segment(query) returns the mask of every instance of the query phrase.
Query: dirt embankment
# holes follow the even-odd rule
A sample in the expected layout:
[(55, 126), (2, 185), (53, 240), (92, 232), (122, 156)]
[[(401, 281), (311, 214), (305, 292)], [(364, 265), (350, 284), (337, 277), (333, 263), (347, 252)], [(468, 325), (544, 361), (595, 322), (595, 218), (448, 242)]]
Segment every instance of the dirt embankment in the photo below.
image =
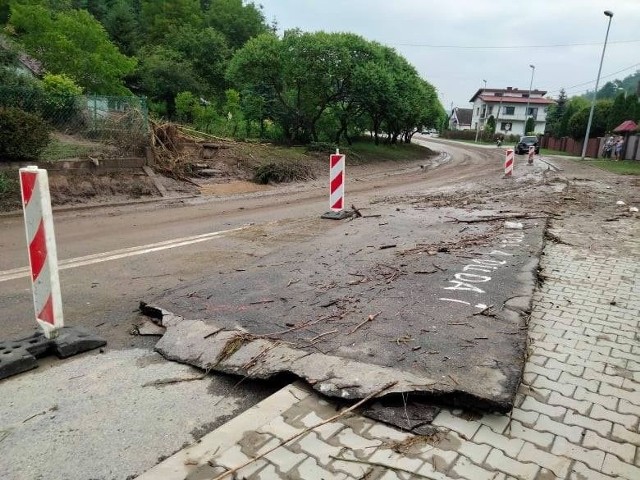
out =
[[(328, 153), (323, 151), (310, 151), (304, 147), (285, 148), (269, 144), (236, 142), (221, 139), (205, 140), (176, 132), (173, 137), (166, 135), (157, 141), (153, 147), (155, 162), (151, 167), (155, 174), (153, 179), (142, 168), (126, 168), (126, 160), (122, 169), (105, 168), (103, 154), (94, 150), (77, 151), (69, 158), (57, 158), (53, 168), (49, 167), (50, 192), (53, 206), (105, 204), (157, 198), (191, 196), (224, 196), (270, 190), (275, 184), (308, 181), (326, 174)], [(408, 162), (426, 159), (436, 154), (429, 149), (412, 145), (374, 149), (366, 145), (347, 150), (347, 167), (358, 166), (372, 171), (400, 168)], [(21, 208), (17, 170), (21, 165), (0, 166), (0, 211), (12, 211)], [(84, 169), (75, 168), (79, 162), (84, 162)], [(56, 168), (64, 161), (67, 168)]]

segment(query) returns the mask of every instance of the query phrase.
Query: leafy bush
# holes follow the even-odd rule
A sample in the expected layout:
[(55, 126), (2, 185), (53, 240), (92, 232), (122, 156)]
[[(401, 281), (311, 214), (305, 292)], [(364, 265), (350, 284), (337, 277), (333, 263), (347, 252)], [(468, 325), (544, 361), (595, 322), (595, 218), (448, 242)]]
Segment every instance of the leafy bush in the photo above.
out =
[(278, 162), (271, 162), (260, 165), (255, 168), (254, 181), (259, 184), (278, 183), (290, 182), (300, 180), (306, 180), (315, 178), (313, 173), (308, 165), (303, 164), (299, 162), (287, 162), (282, 161)]
[(62, 74), (61, 75), (45, 74), (42, 83), (42, 87), (44, 94), (42, 109), (42, 116), (53, 124), (58, 126), (62, 126), (72, 121), (77, 121), (81, 109), (78, 101), (82, 92), (82, 88), (75, 84), (73, 80), (67, 76)]
[(338, 147), (335, 143), (327, 142), (311, 142), (307, 147), (307, 151), (311, 152), (330, 153), (334, 153)]
[(0, 161), (12, 161), (37, 159), (40, 153), (49, 142), (50, 127), (41, 117), (15, 108), (0, 108)]

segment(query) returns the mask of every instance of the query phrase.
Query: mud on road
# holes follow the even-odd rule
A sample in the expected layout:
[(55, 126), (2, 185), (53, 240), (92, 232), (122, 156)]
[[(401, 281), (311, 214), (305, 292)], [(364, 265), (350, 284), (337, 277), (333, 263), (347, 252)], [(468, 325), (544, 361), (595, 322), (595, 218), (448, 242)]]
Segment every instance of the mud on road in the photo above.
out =
[(526, 324), (536, 283), (544, 279), (538, 276), (538, 260), (544, 240), (558, 241), (553, 232), (558, 222), (575, 222), (577, 218), (617, 219), (632, 215), (615, 204), (617, 195), (634, 202), (634, 180), (579, 167), (569, 161), (537, 159), (533, 167), (517, 165), (515, 178), (502, 179), (500, 152), (442, 144), (453, 160), (436, 168), (423, 167), (421, 187), (398, 185), (398, 192), (371, 198), (368, 204), (356, 206), (363, 215), (323, 229), (326, 220), (312, 220), (291, 230), (249, 229), (241, 234), (259, 245), (281, 243), (270, 254), (240, 270), (219, 272), (150, 300), (185, 319), (169, 315), (169, 330), (156, 349), (171, 359), (261, 379), (287, 371), (303, 378), (322, 393), (342, 398), (363, 398), (390, 381), (396, 382), (386, 393), (400, 392), (472, 407), (505, 411), (511, 408), (526, 355)]

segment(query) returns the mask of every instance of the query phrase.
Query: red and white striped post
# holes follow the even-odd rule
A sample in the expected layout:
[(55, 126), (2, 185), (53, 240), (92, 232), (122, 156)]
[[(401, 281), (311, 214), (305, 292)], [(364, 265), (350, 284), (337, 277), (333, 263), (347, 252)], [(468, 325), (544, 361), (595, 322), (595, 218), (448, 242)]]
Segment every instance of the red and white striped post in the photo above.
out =
[(512, 176), (514, 165), (514, 150), (512, 149), (507, 149), (506, 151), (505, 166), (505, 176), (508, 177)]
[(345, 155), (339, 153), (339, 150), (336, 150), (336, 154), (330, 155), (330, 209), (337, 212), (342, 211), (344, 207), (345, 171)]
[(535, 147), (533, 146), (529, 146), (528, 149), (528, 164), (530, 165), (534, 164), (533, 163), (535, 152)]
[(43, 328), (45, 336), (50, 339), (56, 337), (59, 331), (63, 326), (63, 314), (53, 222), (47, 171), (34, 166), (19, 169), (21, 190), (32, 282), (32, 289), (36, 321)]

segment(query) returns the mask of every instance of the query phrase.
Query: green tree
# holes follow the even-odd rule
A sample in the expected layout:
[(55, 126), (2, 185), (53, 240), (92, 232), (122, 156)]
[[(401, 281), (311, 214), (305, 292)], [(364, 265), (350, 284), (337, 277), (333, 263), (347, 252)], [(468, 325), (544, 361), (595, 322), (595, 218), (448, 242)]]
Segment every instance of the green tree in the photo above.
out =
[(494, 116), (490, 115), (487, 120), (484, 129), (486, 133), (487, 136), (491, 137), (495, 134), (496, 128), (496, 121)]
[(257, 6), (252, 2), (244, 2), (241, 0), (208, 0), (204, 6), (205, 12), (205, 24), (222, 33), (225, 37), (230, 47), (235, 50), (241, 47), (250, 39), (268, 31), (269, 30), (262, 12), (262, 6)]
[(567, 108), (568, 99), (565, 90), (561, 89), (555, 103), (550, 106), (547, 114), (545, 131), (548, 132), (555, 137), (561, 137), (561, 125), (562, 119)]
[(167, 45), (181, 53), (182, 57), (191, 63), (194, 71), (203, 82), (201, 90), (213, 94), (219, 99), (223, 99), (226, 85), (225, 72), (231, 53), (224, 36), (212, 28), (197, 29), (190, 25), (186, 25), (177, 29), (167, 36)]
[[(611, 112), (613, 102), (609, 100), (601, 100), (596, 102), (590, 133), (590, 138), (601, 137), (607, 132), (607, 128)], [(572, 138), (579, 140), (584, 138), (588, 121), (590, 111), (590, 107), (587, 106), (572, 115), (569, 121), (569, 133)]]
[(626, 116), (625, 120), (633, 120), (640, 123), (640, 101), (638, 96), (634, 93), (626, 96), (625, 108), (626, 110)]
[(201, 27), (203, 23), (203, 17), (200, 8), (199, 0), (142, 0), (141, 5), (141, 20), (140, 24), (144, 27), (147, 39), (147, 43), (152, 45), (165, 40), (166, 36), (180, 28), (188, 25), (197, 28)]
[[(560, 120), (558, 129), (557, 133), (557, 137), (564, 137), (570, 135), (569, 124), (571, 118), (574, 114), (583, 109), (589, 107), (589, 102), (585, 98), (581, 97), (573, 97), (567, 102), (566, 107), (562, 116)], [(585, 130), (586, 128), (586, 122), (585, 124)]]
[(627, 116), (628, 115), (625, 94), (622, 92), (616, 96), (613, 102), (609, 118), (607, 125), (607, 131), (611, 131), (619, 125), (624, 121), (628, 119)]
[(171, 117), (175, 114), (175, 98), (178, 93), (188, 91), (196, 95), (202, 94), (204, 82), (197, 76), (190, 61), (184, 58), (181, 53), (164, 46), (142, 48), (140, 56), (142, 60), (133, 80), (151, 99), (157, 113), (165, 114)]
[(18, 38), (32, 55), (41, 60), (48, 71), (55, 74), (66, 74), (89, 93), (118, 95), (129, 93), (124, 85), (123, 78), (135, 69), (136, 60), (122, 55), (108, 37), (102, 25), (84, 10), (68, 10), (55, 12), (39, 5), (27, 5), (17, 4), (12, 6), (10, 22), (15, 29)]
[(120, 51), (127, 55), (134, 55), (141, 41), (141, 37), (139, 31), (139, 25), (137, 17), (130, 3), (126, 0), (117, 0), (106, 13), (102, 22), (112, 41), (119, 47)]
[(525, 124), (525, 134), (530, 134), (534, 133), (535, 127), (535, 122), (533, 118), (532, 117), (528, 117)]

